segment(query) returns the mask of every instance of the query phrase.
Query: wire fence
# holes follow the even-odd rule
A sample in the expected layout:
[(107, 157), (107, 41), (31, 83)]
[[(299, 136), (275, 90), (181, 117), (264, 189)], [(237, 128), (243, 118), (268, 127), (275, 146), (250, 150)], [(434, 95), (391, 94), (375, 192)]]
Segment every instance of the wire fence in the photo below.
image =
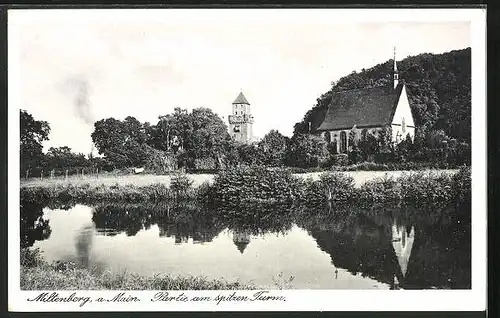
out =
[(91, 167), (72, 167), (74, 168), (62, 169), (31, 169), (26, 171), (22, 177), (24, 179), (28, 180), (33, 178), (42, 180), (47, 179), (57, 179), (80, 178), (98, 178), (104, 174), (104, 173), (109, 174), (109, 172), (102, 171), (102, 169)]

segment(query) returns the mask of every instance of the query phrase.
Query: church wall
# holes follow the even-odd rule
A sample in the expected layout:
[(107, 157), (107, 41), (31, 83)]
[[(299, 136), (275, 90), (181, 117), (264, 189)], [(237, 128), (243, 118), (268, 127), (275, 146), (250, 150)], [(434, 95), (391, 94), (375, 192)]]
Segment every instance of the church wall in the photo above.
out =
[(403, 89), (391, 124), (393, 133), (393, 140), (398, 142), (405, 138), (408, 133), (414, 140), (415, 126), (413, 118), (407, 95), (405, 86), (403, 86)]
[[(346, 140), (347, 150), (348, 151), (352, 150), (352, 146), (349, 141), (349, 134), (351, 133), (352, 129), (345, 129), (341, 130), (336, 130), (326, 131), (321, 134), (321, 135), (326, 141), (327, 135), (328, 134), (330, 134), (330, 138), (331, 142), (337, 141), (337, 153), (341, 153), (340, 149), (341, 145), (341, 139), (340, 141), (341, 132), (345, 132), (346, 136)], [(365, 129), (373, 134), (378, 137), (379, 132), (382, 130), (382, 127), (372, 127), (368, 128), (356, 128), (354, 131), (356, 132), (356, 136), (355, 138), (358, 143), (361, 138), (363, 129), (364, 130)]]

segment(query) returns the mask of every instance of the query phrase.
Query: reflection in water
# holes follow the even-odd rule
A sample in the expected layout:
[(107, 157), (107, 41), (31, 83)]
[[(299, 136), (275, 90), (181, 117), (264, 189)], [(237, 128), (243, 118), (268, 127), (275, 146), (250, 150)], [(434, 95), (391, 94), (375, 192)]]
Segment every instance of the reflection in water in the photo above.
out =
[[(241, 207), (238, 211), (229, 209), (213, 211), (199, 207), (193, 201), (175, 205), (129, 204), (99, 204), (93, 208), (88, 220), (80, 226), (75, 240), (76, 256), (81, 262), (88, 267), (91, 252), (104, 263), (125, 266), (128, 271), (160, 271), (182, 274), (234, 278), (258, 276), (256, 282), (273, 281), (265, 277), (281, 272), (286, 268), (295, 278), (296, 288), (375, 288), (374, 284), (380, 287), (413, 289), (432, 288), (470, 288), (470, 204), (414, 206), (410, 204), (357, 206), (337, 204), (313, 207), (297, 206), (258, 205)], [(62, 240), (64, 235), (51, 235), (51, 229), (40, 205), (23, 203), (21, 218), (22, 246), (31, 246), (42, 240)], [(52, 246), (63, 245), (56, 243), (44, 247), (49, 253)], [(59, 213), (51, 213), (50, 220), (58, 217)], [(70, 215), (65, 222), (73, 222)], [(54, 227), (55, 232), (65, 232)]]
[(242, 255), (247, 246), (250, 242), (250, 234), (245, 230), (237, 230), (233, 231), (233, 242)]
[(398, 226), (394, 223), (392, 227), (392, 245), (394, 249), (402, 275), (405, 276), (407, 271), (407, 267), (411, 253), (412, 248), (415, 234), (413, 225), (409, 234), (405, 226)]
[(20, 206), (20, 235), (21, 247), (28, 247), (33, 245), (35, 241), (40, 241), (49, 238), (51, 231), (50, 225), (48, 220), (44, 218), (43, 211), (44, 205), (38, 203), (28, 202), (22, 202)]
[(82, 227), (78, 232), (75, 238), (75, 245), (78, 259), (85, 267), (89, 267), (89, 259), (90, 251), (92, 244), (94, 233), (94, 228), (93, 224), (87, 224)]

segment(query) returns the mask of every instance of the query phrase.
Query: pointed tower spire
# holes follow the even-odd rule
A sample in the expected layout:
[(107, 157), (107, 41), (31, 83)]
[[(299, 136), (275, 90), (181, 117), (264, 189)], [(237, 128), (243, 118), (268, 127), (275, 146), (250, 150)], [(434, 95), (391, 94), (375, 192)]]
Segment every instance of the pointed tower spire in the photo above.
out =
[(393, 80), (394, 88), (396, 88), (399, 82), (397, 66), (396, 59), (396, 47), (394, 47), (394, 53), (393, 62), (394, 66), (393, 71)]

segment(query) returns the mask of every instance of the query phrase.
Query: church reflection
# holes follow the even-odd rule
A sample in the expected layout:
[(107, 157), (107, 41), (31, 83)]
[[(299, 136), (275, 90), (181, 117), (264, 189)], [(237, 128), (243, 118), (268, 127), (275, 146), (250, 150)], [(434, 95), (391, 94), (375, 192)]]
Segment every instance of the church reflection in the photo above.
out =
[(250, 242), (250, 234), (248, 230), (241, 230), (237, 229), (232, 231), (233, 238), (233, 242), (237, 248), (240, 253), (243, 254), (246, 248)]
[[(391, 289), (454, 288), (470, 288), (470, 225), (460, 229), (461, 225), (460, 218), (467, 217), (467, 207), (456, 208), (431, 206), (413, 207), (404, 205), (395, 207), (381, 206), (361, 207), (341, 206), (327, 208), (327, 212), (319, 210), (311, 211), (299, 221), (299, 226), (303, 227), (316, 241), (320, 249), (330, 255), (334, 275), (337, 276), (338, 268), (345, 269), (353, 275), (360, 274), (389, 285)], [(456, 238), (459, 232), (460, 238)]]
[[(392, 228), (392, 244), (398, 262), (401, 275), (402, 275), (403, 280), (406, 275), (408, 266), (415, 237), (415, 233), (414, 226), (411, 226), (411, 230), (408, 232), (406, 225), (397, 225), (395, 219)], [(394, 288), (398, 288), (400, 283), (399, 282), (398, 276), (395, 272), (394, 277)]]

